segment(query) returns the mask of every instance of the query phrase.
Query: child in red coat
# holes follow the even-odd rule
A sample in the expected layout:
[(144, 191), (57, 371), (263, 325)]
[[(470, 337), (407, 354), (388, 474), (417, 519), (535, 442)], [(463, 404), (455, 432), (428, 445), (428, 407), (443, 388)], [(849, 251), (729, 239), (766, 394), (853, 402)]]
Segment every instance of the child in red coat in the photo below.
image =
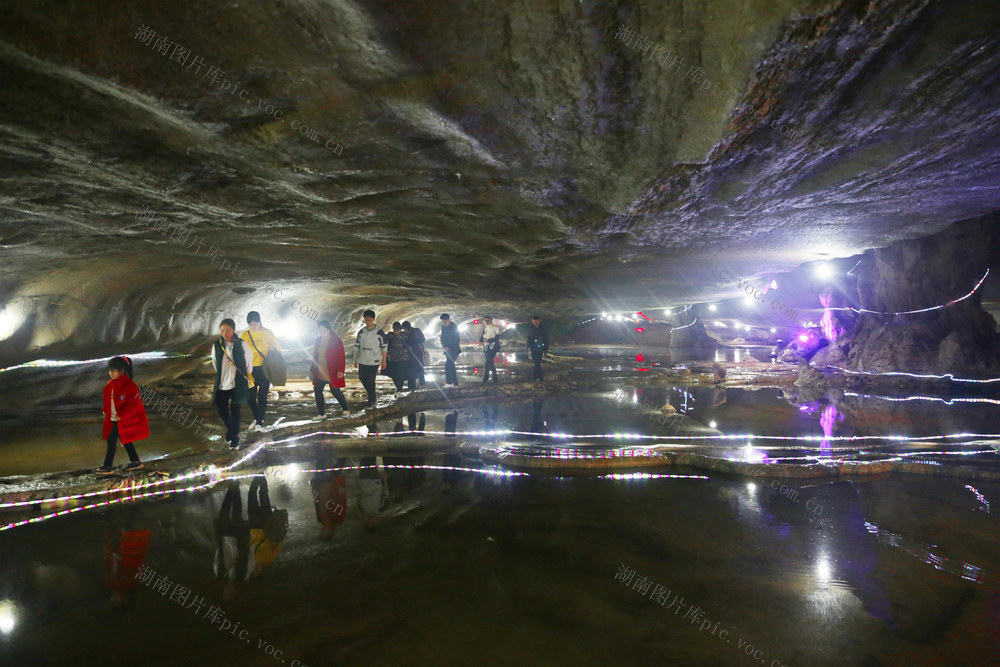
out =
[(148, 437), (149, 431), (146, 413), (139, 389), (132, 379), (132, 362), (126, 357), (118, 356), (109, 360), (107, 367), (111, 380), (104, 386), (102, 412), (104, 416), (103, 435), (107, 442), (107, 450), (104, 464), (94, 472), (100, 475), (112, 475), (112, 466), (116, 451), (117, 440), (120, 438), (131, 462), (125, 466), (124, 470), (136, 470), (144, 467), (139, 458), (132, 443)]

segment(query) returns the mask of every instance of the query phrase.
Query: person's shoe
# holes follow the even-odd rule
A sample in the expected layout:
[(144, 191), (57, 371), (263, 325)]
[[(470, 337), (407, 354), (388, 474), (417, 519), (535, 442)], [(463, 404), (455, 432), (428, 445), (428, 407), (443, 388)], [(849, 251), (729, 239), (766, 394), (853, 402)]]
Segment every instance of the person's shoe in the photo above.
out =
[(320, 414), (315, 416), (312, 419), (312, 421), (322, 421), (325, 417), (325, 415)]
[(131, 462), (125, 466), (123, 470), (126, 471), (145, 469), (143, 463), (138, 461), (136, 462)]
[(255, 422), (251, 428), (252, 431), (257, 432), (265, 432), (262, 422), (258, 421), (256, 422)]
[(105, 476), (114, 474), (112, 469), (102, 466), (97, 469), (93, 472), (98, 475)]

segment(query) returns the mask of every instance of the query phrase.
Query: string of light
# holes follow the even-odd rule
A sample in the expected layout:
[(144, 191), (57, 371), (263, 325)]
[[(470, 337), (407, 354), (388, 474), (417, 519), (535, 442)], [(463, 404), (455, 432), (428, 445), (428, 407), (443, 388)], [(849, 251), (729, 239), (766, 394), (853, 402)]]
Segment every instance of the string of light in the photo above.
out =
[(1000, 405), (1000, 400), (984, 398), (958, 397), (947, 399), (938, 397), (917, 395), (902, 397), (895, 397), (879, 395), (860, 394), (858, 393), (845, 391), (843, 396), (857, 397), (884, 400), (892, 402), (905, 402), (918, 400), (927, 401), (935, 401), (943, 403), (950, 406), (959, 403), (983, 403), (996, 405)]
[(852, 307), (843, 307), (829, 308), (829, 310), (849, 310), (859, 314), (864, 313), (882, 316), (894, 316), (916, 314), (938, 310), (949, 307), (971, 297), (981, 286), (991, 271), (987, 269), (983, 276), (976, 284), (970, 292), (963, 296), (943, 304), (920, 309), (895, 312), (884, 312), (865, 309), (856, 309)]
[[(40, 359), (0, 369), (0, 373), (28, 367), (35, 368), (54, 368), (77, 365), (83, 365), (102, 362), (106, 362), (110, 357), (105, 357), (83, 360), (60, 360)], [(151, 359), (180, 358), (193, 356), (189, 354), (158, 352), (146, 352), (142, 353), (126, 354), (131, 359)]]
[(985, 384), (1000, 382), (1000, 378), (977, 379), (956, 377), (950, 373), (941, 375), (927, 374), (918, 374), (896, 371), (876, 372), (878, 371), (857, 371), (831, 365), (830, 368), (854, 375), (862, 375), (878, 377), (910, 377), (918, 379), (931, 379), (948, 380), (954, 382)]

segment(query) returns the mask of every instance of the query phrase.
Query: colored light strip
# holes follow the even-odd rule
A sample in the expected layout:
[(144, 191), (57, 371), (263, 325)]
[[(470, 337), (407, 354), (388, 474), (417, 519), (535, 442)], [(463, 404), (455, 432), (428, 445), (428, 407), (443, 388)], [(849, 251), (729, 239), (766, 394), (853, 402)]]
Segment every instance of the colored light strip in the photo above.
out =
[(635, 473), (618, 473), (598, 476), (598, 479), (625, 480), (629, 481), (634, 480), (657, 479), (662, 478), (685, 479), (701, 479), (706, 480), (711, 479), (707, 476), (701, 475), (684, 475), (672, 474), (644, 473), (639, 472)]
[[(208, 475), (216, 475), (236, 467), (255, 455), (261, 449), (268, 443), (259, 443), (252, 449), (247, 451), (245, 455), (229, 465), (219, 468), (214, 466), (175, 477), (138, 484), (131, 488), (134, 490), (145, 489), (175, 483)], [(32, 500), (0, 503), (0, 509), (23, 507), (39, 504), (64, 502), (89, 498), (105, 495), (121, 493), (121, 487), (53, 498), (44, 498)]]
[(966, 484), (964, 487), (972, 492), (977, 498), (981, 505), (980, 509), (986, 512), (986, 513), (990, 513), (990, 503), (986, 500), (985, 496), (976, 489), (970, 485)]
[(938, 397), (916, 395), (904, 397), (894, 397), (879, 395), (862, 394), (844, 391), (844, 396), (848, 396), (884, 400), (894, 402), (903, 402), (919, 400), (940, 402), (950, 406), (956, 403), (984, 403), (996, 405), (1000, 405), (1000, 400), (983, 398), (959, 397), (949, 399), (945, 399)]
[(884, 312), (865, 309), (856, 309), (852, 307), (843, 307), (831, 308), (828, 310), (849, 310), (859, 314), (864, 313), (883, 316), (891, 316), (916, 314), (938, 310), (949, 307), (971, 297), (981, 286), (991, 271), (987, 269), (983, 276), (970, 292), (961, 297), (940, 305), (919, 309), (906, 311), (892, 312)]
[(950, 373), (942, 375), (926, 374), (917, 374), (905, 372), (889, 371), (891, 372), (856, 371), (832, 365), (828, 367), (850, 374), (873, 376), (893, 376), (910, 377), (920, 379), (946, 379), (953, 382), (975, 383), (984, 384), (1000, 382), (1000, 378), (981, 379), (959, 378)]
[[(0, 526), (0, 532), (23, 526), (37, 523), (54, 518), (86, 510), (147, 498), (195, 491), (210, 487), (218, 483), (218, 480), (211, 480), (203, 484), (180, 489), (170, 489), (148, 493), (127, 496), (112, 499), (89, 505), (61, 510), (54, 513), (7, 524)], [(112, 493), (122, 493), (124, 489), (117, 489)]]

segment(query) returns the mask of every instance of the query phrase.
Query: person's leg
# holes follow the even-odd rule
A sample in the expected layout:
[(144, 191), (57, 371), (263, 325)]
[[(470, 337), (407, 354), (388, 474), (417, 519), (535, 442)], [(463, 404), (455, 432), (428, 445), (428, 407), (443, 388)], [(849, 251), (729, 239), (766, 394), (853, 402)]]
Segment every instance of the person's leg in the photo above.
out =
[(234, 390), (220, 390), (216, 393), (215, 404), (219, 414), (226, 428), (226, 440), (230, 441), (230, 434), (232, 430), (231, 421), (232, 421), (229, 406), (230, 398)]
[(457, 384), (456, 358), (452, 356), (451, 352), (445, 349), (445, 384)]
[(376, 387), (376, 378), (379, 366), (375, 365), (362, 365), (359, 365), (359, 378), (366, 391), (369, 406), (374, 406), (377, 400)]
[(345, 413), (349, 411), (347, 402), (343, 392), (339, 387), (334, 387), (331, 385), (330, 389), (331, 393), (338, 402), (342, 408)]
[(401, 373), (397, 371), (392, 377), (393, 382), (396, 388), (397, 393), (402, 391), (404, 386), (405, 378)]
[(539, 349), (532, 349), (531, 353), (534, 364), (533, 373), (533, 380), (542, 380), (544, 379), (543, 375), (542, 366), (541, 367), (543, 352)]
[(106, 456), (102, 468), (109, 469), (112, 467), (115, 455), (118, 436), (118, 427), (117, 422), (112, 422), (112, 428), (107, 439), (107, 445)]
[(327, 383), (321, 380), (316, 380), (314, 383), (314, 396), (318, 415), (322, 416), (325, 415), (325, 403), (323, 395), (323, 391)]
[(482, 380), (482, 384), (487, 384), (489, 376), (490, 354), (487, 350), (484, 354), (484, 370)]
[(259, 417), (259, 409), (257, 393), (258, 391), (258, 387), (256, 383), (258, 375), (258, 367), (253, 367), (252, 372), (252, 376), (255, 382), (255, 385), (249, 388), (248, 405), (249, 405), (254, 422), (258, 421)]
[(231, 414), (230, 425), (230, 438), (231, 446), (237, 448), (239, 447), (239, 436), (241, 425), (241, 404), (232, 399), (232, 395), (231, 394), (230, 416)]
[(266, 375), (262, 366), (253, 367), (253, 375), (255, 382), (255, 389), (257, 389), (257, 403), (259, 412), (255, 412), (256, 419), (262, 426), (266, 413), (268, 396), (271, 385)]
[(140, 460), (134, 447), (132, 443), (123, 443), (124, 448), (128, 454), (130, 461), (134, 463), (139, 463)]

